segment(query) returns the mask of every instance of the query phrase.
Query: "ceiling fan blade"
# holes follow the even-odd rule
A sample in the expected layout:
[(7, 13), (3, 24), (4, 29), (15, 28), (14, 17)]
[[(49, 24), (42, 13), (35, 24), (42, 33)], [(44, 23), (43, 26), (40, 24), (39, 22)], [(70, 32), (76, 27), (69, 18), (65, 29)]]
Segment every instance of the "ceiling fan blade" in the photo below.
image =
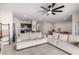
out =
[(55, 3), (52, 3), (52, 9), (55, 5)]
[(49, 14), (48, 12), (47, 17)]
[(48, 11), (48, 9), (42, 6), (40, 7), (43, 8), (43, 9)]
[(38, 11), (39, 12), (47, 12), (45, 11), (40, 11), (42, 10)]
[(46, 12), (44, 13), (40, 14), (42, 15), (48, 13)]
[(51, 5), (49, 5), (48, 8), (51, 8)]
[(64, 12), (61, 10), (56, 10), (53, 12)]
[(53, 15), (57, 15), (53, 12), (52, 13)]
[(64, 7), (64, 5), (61, 6), (54, 9), (52, 10), (56, 10)]

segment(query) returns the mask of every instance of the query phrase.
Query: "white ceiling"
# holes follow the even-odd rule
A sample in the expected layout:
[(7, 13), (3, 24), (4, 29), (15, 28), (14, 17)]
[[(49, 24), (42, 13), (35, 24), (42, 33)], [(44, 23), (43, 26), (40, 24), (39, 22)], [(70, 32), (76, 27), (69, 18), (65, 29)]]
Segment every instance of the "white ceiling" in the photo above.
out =
[[(40, 10), (44, 10), (39, 7), (42, 6), (46, 7), (52, 3), (0, 3), (0, 9), (5, 10), (13, 11), (14, 15), (14, 17), (16, 17), (23, 20), (43, 20), (41, 21), (45, 20), (50, 21), (65, 20), (69, 18), (70, 20), (69, 16), (71, 16), (75, 11), (79, 10), (79, 4), (75, 3), (57, 3), (55, 7), (57, 7), (63, 5), (66, 7), (62, 8), (63, 12), (59, 13), (55, 13), (57, 14), (55, 15), (50, 14), (49, 16), (43, 15), (40, 14), (42, 13), (38, 11)], [(25, 16), (25, 17), (24, 18), (24, 16)]]

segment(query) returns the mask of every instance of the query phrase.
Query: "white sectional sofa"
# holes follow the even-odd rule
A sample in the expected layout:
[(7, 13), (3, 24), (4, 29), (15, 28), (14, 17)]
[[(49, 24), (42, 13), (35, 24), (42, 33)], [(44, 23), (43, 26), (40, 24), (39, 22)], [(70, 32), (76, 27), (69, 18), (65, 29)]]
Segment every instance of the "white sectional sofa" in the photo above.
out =
[(48, 38), (48, 43), (49, 43), (67, 52), (71, 54), (78, 55), (79, 55), (79, 48), (74, 44), (78, 44), (79, 42), (79, 36), (75, 36), (66, 34), (54, 33), (53, 34), (52, 38)]
[[(27, 40), (21, 41), (22, 39), (21, 37), (19, 37), (18, 41), (17, 41), (17, 43), (16, 43), (16, 50), (20, 50), (20, 49), (23, 49), (28, 47), (35, 46), (35, 45), (43, 44), (43, 43), (48, 43), (51, 44), (71, 54), (78, 55), (79, 54), (79, 49), (78, 46), (74, 44), (78, 44), (79, 43), (79, 36), (74, 36), (70, 34), (60, 34), (60, 33), (53, 33), (53, 35), (49, 35), (48, 37), (43, 37), (42, 33), (39, 33), (39, 35), (38, 35), (38, 32), (37, 35), (35, 35), (36, 33), (32, 33), (32, 34), (30, 33), (30, 34), (28, 33), (29, 35), (28, 35), (28, 39), (26, 39)], [(29, 37), (30, 37), (30, 40)], [(30, 36), (30, 35), (32, 35)], [(37, 37), (37, 36), (39, 36)], [(33, 36), (33, 37), (32, 36)], [(24, 37), (23, 38), (24, 38)], [(32, 38), (31, 38), (32, 37)]]
[(28, 33), (20, 34), (20, 37), (17, 37), (16, 46), (16, 50), (22, 49), (33, 46), (45, 43), (47, 43), (47, 39), (49, 38), (43, 37), (43, 36), (41, 32), (37, 32), (39, 33)]

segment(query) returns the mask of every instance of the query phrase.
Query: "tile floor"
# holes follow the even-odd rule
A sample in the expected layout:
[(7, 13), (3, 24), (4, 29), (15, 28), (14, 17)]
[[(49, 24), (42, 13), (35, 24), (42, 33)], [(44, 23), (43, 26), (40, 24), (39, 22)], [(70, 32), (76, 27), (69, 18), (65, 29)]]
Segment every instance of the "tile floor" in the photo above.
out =
[(15, 50), (14, 45), (15, 44), (7, 45), (3, 46), (2, 49), (2, 54), (5, 55), (68, 55), (68, 54), (61, 50), (51, 45), (46, 43), (47, 44), (44, 44), (32, 47), (28, 48), (18, 51)]

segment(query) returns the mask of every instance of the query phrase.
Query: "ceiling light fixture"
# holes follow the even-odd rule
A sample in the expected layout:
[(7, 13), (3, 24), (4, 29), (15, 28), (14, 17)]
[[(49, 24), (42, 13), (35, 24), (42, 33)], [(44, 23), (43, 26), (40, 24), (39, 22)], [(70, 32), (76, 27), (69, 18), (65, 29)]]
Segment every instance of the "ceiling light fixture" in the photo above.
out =
[(48, 5), (48, 8), (46, 8), (42, 6), (40, 7), (45, 10), (40, 12), (44, 12), (40, 15), (47, 14), (47, 16), (50, 14), (56, 15), (55, 12), (64, 12), (62, 10), (58, 10), (64, 7), (64, 5), (60, 6), (61, 7), (54, 8), (54, 7), (56, 3), (52, 3), (52, 5)]

